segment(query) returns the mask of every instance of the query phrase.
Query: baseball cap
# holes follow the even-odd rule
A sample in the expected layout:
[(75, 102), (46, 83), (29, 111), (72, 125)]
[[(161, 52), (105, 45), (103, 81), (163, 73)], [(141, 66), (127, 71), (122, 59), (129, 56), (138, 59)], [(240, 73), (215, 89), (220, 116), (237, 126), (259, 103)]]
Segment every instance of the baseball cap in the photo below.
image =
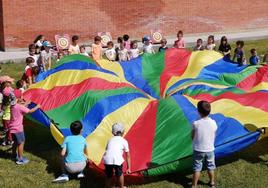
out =
[(112, 128), (112, 132), (115, 136), (118, 132), (124, 133), (124, 128), (123, 124), (118, 122), (118, 123), (113, 124)]
[(10, 96), (11, 92), (12, 92), (12, 88), (10, 87), (5, 87), (3, 91), (3, 95), (6, 96)]
[(14, 94), (17, 99), (22, 97), (22, 91), (19, 89), (15, 89), (14, 92)]
[(146, 41), (150, 41), (152, 39), (148, 36), (144, 36), (143, 40)]
[(49, 41), (44, 41), (42, 45), (45, 47), (52, 47), (52, 46)]

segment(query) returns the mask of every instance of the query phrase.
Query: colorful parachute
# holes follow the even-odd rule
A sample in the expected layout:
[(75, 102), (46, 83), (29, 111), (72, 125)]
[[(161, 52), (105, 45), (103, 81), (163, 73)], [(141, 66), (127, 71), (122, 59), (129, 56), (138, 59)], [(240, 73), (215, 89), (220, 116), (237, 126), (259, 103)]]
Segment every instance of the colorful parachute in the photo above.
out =
[(84, 126), (83, 135), (86, 139), (88, 144), (88, 156), (98, 167), (103, 168), (102, 159), (107, 141), (112, 137), (111, 130), (112, 123), (121, 122), (125, 125), (125, 132), (124, 136), (128, 141), (130, 146), (132, 166), (132, 171), (138, 174), (151, 176), (189, 169), (192, 163), (192, 156), (191, 123), (199, 118), (195, 105), (200, 100), (206, 100), (212, 103), (212, 112), (211, 117), (216, 120), (218, 127), (216, 142), (216, 157), (221, 158), (240, 150), (256, 142), (262, 136), (258, 128), (267, 127), (268, 121), (268, 66), (240, 66), (224, 60), (221, 54), (211, 51), (190, 52), (185, 50), (170, 49), (165, 52), (161, 52), (153, 55), (145, 54), (140, 57), (127, 62), (118, 63), (105, 60), (99, 61), (100, 67), (88, 58), (81, 55), (74, 55), (63, 58), (55, 68), (42, 74), (37, 78), (37, 82), (25, 93), (25, 98), (42, 105), (42, 110), (33, 114), (30, 118), (50, 128), (53, 135), (57, 142), (61, 143), (64, 137), (70, 135), (69, 125), (72, 121), (81, 120)]

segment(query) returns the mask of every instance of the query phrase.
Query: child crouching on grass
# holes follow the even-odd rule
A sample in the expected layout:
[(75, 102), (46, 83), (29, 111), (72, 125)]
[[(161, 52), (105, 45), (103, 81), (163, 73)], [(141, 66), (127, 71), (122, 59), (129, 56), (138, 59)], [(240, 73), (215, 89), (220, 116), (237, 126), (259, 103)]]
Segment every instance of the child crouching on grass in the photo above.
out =
[(21, 91), (19, 90), (14, 90), (14, 94), (16, 98), (15, 100), (15, 104), (13, 106), (11, 102), (11, 108), (10, 106), (11, 112), (11, 117), (9, 125), (9, 130), (11, 134), (12, 138), (14, 142), (12, 148), (12, 153), (15, 159), (16, 156), (16, 164), (21, 165), (28, 163), (29, 161), (27, 158), (23, 157), (24, 146), (25, 140), (24, 130), (23, 123), (23, 116), (26, 114), (35, 112), (40, 106), (38, 104), (35, 108), (29, 109), (23, 105), (24, 103), (22, 97)]
[(106, 147), (106, 151), (103, 158), (104, 159), (105, 169), (105, 173), (107, 177), (106, 187), (109, 188), (111, 187), (112, 178), (115, 171), (115, 176), (116, 176), (119, 183), (120, 188), (123, 188), (124, 186), (123, 166), (124, 160), (123, 155), (125, 151), (127, 158), (127, 173), (131, 173), (130, 160), (130, 155), (129, 151), (128, 142), (122, 137), (124, 132), (124, 128), (122, 124), (120, 123), (115, 123), (112, 127), (112, 133), (114, 136), (109, 141)]
[(216, 168), (215, 162), (214, 147), (215, 138), (216, 136), (217, 126), (216, 122), (209, 117), (210, 111), (211, 111), (211, 107), (209, 103), (205, 101), (199, 101), (197, 105), (198, 112), (201, 118), (198, 120), (193, 122), (192, 138), (193, 140), (193, 171), (194, 171), (192, 183), (192, 188), (197, 188), (198, 181), (200, 176), (200, 172), (202, 171), (203, 164), (205, 163), (207, 167), (209, 179), (210, 179), (209, 186), (213, 188), (215, 188), (215, 182), (214, 171)]
[(64, 173), (52, 182), (56, 183), (60, 183), (69, 181), (69, 177), (67, 173), (74, 174), (78, 174), (76, 178), (84, 178), (84, 176), (83, 171), (86, 166), (87, 162), (87, 151), (86, 149), (87, 147), (85, 138), (81, 135), (83, 127), (81, 122), (80, 121), (76, 121), (72, 123), (71, 122), (70, 128), (72, 135), (65, 138), (63, 143), (61, 146), (62, 148), (61, 155), (63, 159), (62, 162), (62, 173)]

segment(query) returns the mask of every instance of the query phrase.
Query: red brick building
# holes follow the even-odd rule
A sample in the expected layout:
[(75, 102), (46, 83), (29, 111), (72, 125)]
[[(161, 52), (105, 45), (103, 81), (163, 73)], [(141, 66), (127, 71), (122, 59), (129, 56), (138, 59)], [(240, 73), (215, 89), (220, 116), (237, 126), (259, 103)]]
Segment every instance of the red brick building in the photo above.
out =
[(137, 38), (149, 33), (151, 29), (161, 29), (166, 36), (175, 35), (178, 30), (182, 30), (186, 33), (195, 33), (239, 30), (259, 28), (268, 28), (268, 0), (258, 0), (254, 1), (250, 0), (172, 0), (81, 0), (77, 1), (69, 0), (0, 0), (0, 48), (5, 49), (26, 47), (39, 34), (44, 34), (48, 40), (53, 41), (55, 34), (69, 33), (70, 35), (77, 34), (81, 37), (82, 41), (89, 40), (98, 32), (103, 31), (110, 31), (114, 39), (120, 35), (127, 33), (132, 37)]

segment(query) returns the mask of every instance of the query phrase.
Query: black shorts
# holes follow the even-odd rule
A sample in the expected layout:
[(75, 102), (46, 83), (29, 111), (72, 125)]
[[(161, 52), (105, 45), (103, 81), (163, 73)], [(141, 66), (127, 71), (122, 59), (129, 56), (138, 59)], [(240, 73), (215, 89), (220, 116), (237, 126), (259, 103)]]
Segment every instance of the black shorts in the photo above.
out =
[(115, 176), (118, 177), (119, 177), (123, 174), (122, 167), (123, 169), (123, 165), (117, 166), (119, 165), (105, 165), (105, 173), (108, 178), (112, 178), (115, 171)]

